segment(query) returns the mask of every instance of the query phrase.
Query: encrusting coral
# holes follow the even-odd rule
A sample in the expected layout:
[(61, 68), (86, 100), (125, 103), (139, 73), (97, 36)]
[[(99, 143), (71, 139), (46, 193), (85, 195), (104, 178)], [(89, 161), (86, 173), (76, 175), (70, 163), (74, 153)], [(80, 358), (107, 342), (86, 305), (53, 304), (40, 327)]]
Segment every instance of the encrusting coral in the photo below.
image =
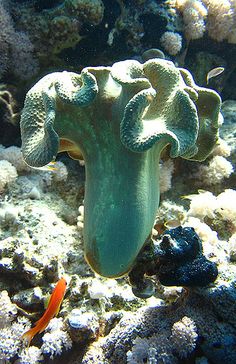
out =
[(134, 266), (129, 273), (129, 279), (134, 294), (139, 297), (144, 298), (148, 298), (155, 294), (155, 287), (152, 280), (146, 277), (156, 275), (156, 280), (165, 286), (174, 286), (195, 287), (206, 286), (215, 281), (218, 274), (218, 269), (215, 263), (207, 259), (203, 253), (202, 241), (196, 233), (193, 228), (178, 226), (178, 227), (167, 230), (155, 241), (147, 243), (141, 251), (137, 258)]
[[(235, 299), (235, 289), (227, 287), (219, 281), (214, 288), (203, 288), (189, 291), (184, 300), (178, 302), (167, 307), (154, 306), (144, 307), (140, 309), (135, 313), (127, 313), (110, 333), (105, 337), (92, 344), (83, 358), (82, 364), (102, 363), (106, 364), (113, 363), (118, 363), (122, 364), (131, 363), (166, 363), (175, 364), (179, 363), (195, 361), (196, 357), (191, 356), (197, 348), (201, 355), (205, 355), (213, 364), (221, 364), (225, 359), (227, 363), (234, 363), (236, 355), (235, 350), (235, 320), (233, 299)], [(151, 356), (154, 356), (153, 362), (149, 360)], [(155, 349), (154, 353), (150, 353), (151, 349)], [(236, 271), (233, 268), (230, 274)]]
[(2, 77), (6, 72), (10, 70), (14, 74), (21, 79), (27, 79), (31, 77), (37, 73), (38, 69), (38, 62), (34, 55), (35, 50), (33, 45), (29, 37), (28, 32), (16, 30), (14, 24), (13, 19), (8, 10), (9, 4), (2, 0), (0, 0), (0, 77)]
[(180, 226), (174, 229), (167, 230), (155, 244), (156, 255), (159, 259), (158, 263), (160, 266), (157, 273), (157, 276), (161, 283), (166, 286), (183, 286), (188, 287), (201, 286), (205, 286), (212, 282), (214, 282), (217, 276), (218, 271), (215, 263), (208, 260), (203, 254), (202, 243), (198, 236), (195, 232), (193, 228), (189, 228), (187, 227), (183, 228)]
[(31, 2), (24, 2), (13, 8), (18, 28), (28, 32), (36, 50), (38, 58), (47, 61), (50, 57), (54, 57), (64, 49), (77, 46), (76, 45), (83, 37), (79, 34), (84, 23), (92, 27), (94, 27), (102, 22), (104, 12), (104, 5), (102, 0), (63, 0), (50, 3), (45, 2), (37, 7)]
[(84, 235), (84, 246), (86, 259), (92, 268), (101, 275), (109, 277), (121, 276), (131, 269), (135, 259), (152, 229), (159, 202), (159, 175), (158, 164), (162, 150), (168, 145), (170, 156), (202, 161), (209, 155), (217, 139), (221, 100), (218, 94), (212, 90), (200, 87), (195, 84), (191, 75), (187, 70), (175, 67), (172, 62), (162, 59), (153, 59), (141, 64), (137, 61), (129, 60), (115, 63), (112, 67), (87, 67), (79, 74), (68, 72), (55, 72), (44, 77), (27, 93), (21, 120), (22, 144), (23, 155), (27, 164), (36, 167), (44, 166), (54, 160), (58, 151), (68, 151), (71, 157), (78, 159), (84, 158), (86, 169)]

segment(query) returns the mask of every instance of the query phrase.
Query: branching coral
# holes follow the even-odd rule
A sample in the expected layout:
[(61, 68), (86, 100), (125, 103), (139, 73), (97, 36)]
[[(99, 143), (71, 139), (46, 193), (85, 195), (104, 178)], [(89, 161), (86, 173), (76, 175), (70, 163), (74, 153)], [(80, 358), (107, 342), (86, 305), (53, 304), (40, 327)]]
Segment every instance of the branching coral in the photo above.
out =
[[(19, 114), (16, 112), (15, 111), (15, 101), (10, 91), (7, 90), (7, 85), (1, 84), (0, 85), (0, 102), (2, 117), (3, 121), (9, 122), (13, 124), (14, 124)], [(1, 77), (1, 73), (0, 75)]]
[(234, 233), (229, 240), (229, 253), (231, 261), (236, 262), (236, 233)]
[[(230, 264), (225, 270), (216, 286), (211, 288), (205, 289), (190, 290), (184, 300), (180, 300), (173, 305), (166, 307), (161, 306), (157, 303), (155, 307), (147, 307), (137, 310), (136, 314), (130, 312), (122, 318), (118, 325), (104, 338), (92, 344), (82, 360), (82, 364), (91, 364), (95, 361), (99, 354), (100, 363), (140, 364), (147, 363), (169, 363), (173, 364), (194, 361), (199, 354), (207, 356), (208, 360), (216, 364), (224, 362), (234, 363), (236, 355), (235, 350), (235, 317), (234, 312), (235, 289), (224, 281), (223, 277), (230, 265), (230, 271), (231, 279), (234, 275), (235, 270)], [(153, 361), (147, 361), (152, 358)]]
[(185, 316), (179, 321), (174, 323), (172, 328), (172, 332), (171, 339), (173, 343), (174, 349), (182, 359), (183, 358), (187, 357), (194, 349), (196, 345), (196, 343), (198, 336), (196, 328), (194, 321), (190, 318)]
[(207, 28), (209, 36), (214, 39), (218, 41), (228, 40), (228, 42), (235, 44), (236, 40), (235, 33), (233, 37), (233, 32), (236, 33), (236, 28), (234, 23), (235, 21), (234, 17), (235, 15), (235, 7), (234, 0), (220, 0), (216, 1), (212, 0), (203, 0), (203, 2), (207, 7), (208, 11), (207, 24)]
[(214, 185), (223, 181), (225, 179), (223, 178), (228, 178), (232, 174), (234, 170), (233, 166), (230, 161), (228, 161), (225, 157), (221, 156), (214, 156), (207, 165), (201, 165), (198, 170), (198, 173), (196, 174), (196, 178), (200, 180), (202, 184), (207, 185)]
[(200, 191), (199, 194), (187, 196), (191, 201), (190, 206), (189, 215), (199, 217), (203, 220), (206, 216), (213, 219), (216, 215), (216, 213), (220, 214), (223, 220), (227, 220), (232, 222), (236, 227), (236, 210), (234, 202), (236, 197), (236, 191), (232, 189), (227, 189), (216, 197), (211, 192), (205, 191)]
[(43, 361), (43, 357), (41, 349), (38, 348), (34, 346), (30, 346), (29, 348), (26, 348), (22, 350), (19, 354), (19, 358), (15, 364), (35, 364), (42, 363)]
[(165, 50), (171, 55), (175, 55), (179, 53), (182, 47), (182, 38), (180, 34), (168, 31), (164, 33), (163, 33), (162, 37), (161, 35), (160, 41)]
[(160, 165), (160, 193), (163, 193), (167, 191), (171, 188), (171, 183), (172, 175), (174, 171), (174, 165), (173, 161), (169, 159)]
[(67, 350), (71, 348), (72, 346), (72, 341), (69, 335), (64, 329), (65, 329), (63, 321), (61, 318), (55, 318), (50, 321), (50, 322), (43, 337), (43, 344), (41, 348), (41, 349), (43, 353), (49, 355), (51, 359), (55, 356), (57, 355), (61, 355), (63, 349)]
[(11, 303), (11, 301), (8, 295), (7, 291), (1, 291), (0, 294), (0, 360), (4, 360), (7, 361), (13, 358), (18, 352), (20, 348), (21, 336), (30, 323), (27, 319), (21, 318), (16, 319), (17, 310), (15, 305)]
[(127, 352), (127, 364), (142, 364), (147, 363), (151, 364), (166, 363), (167, 358), (167, 363), (174, 364), (175, 360), (171, 352), (171, 344), (166, 337), (161, 335), (157, 336), (158, 335), (154, 335), (149, 338), (142, 338), (138, 336), (134, 341), (134, 344), (131, 350)]
[(1, 291), (0, 294), (0, 327), (1, 329), (8, 326), (14, 319), (16, 315), (17, 311), (16, 306), (13, 304), (12, 303), (8, 295), (7, 291)]
[(205, 31), (206, 27), (205, 23), (205, 19), (207, 15), (207, 10), (206, 8), (200, 0), (177, 0), (176, 2), (176, 6), (178, 10), (182, 13), (184, 25), (184, 31), (185, 35), (188, 40), (197, 39), (202, 37)]
[[(220, 245), (220, 240), (227, 240), (231, 237), (233, 243), (235, 238), (236, 224), (236, 212), (235, 203), (236, 191), (232, 189), (227, 189), (216, 196), (207, 191), (198, 191), (200, 193), (187, 196), (191, 201), (190, 204), (190, 208), (187, 214), (184, 222), (184, 226), (192, 226), (196, 231), (204, 242), (205, 246), (204, 252), (210, 257), (216, 247)], [(227, 247), (231, 244), (230, 242)]]
[(176, 8), (182, 13), (184, 25), (184, 31), (187, 39), (189, 40), (201, 38), (206, 30), (210, 38), (219, 41), (227, 40), (230, 43), (236, 43), (236, 28), (235, 24), (236, 14), (236, 6), (234, 0), (176, 0)]
[(1, 160), (0, 163), (0, 193), (2, 193), (7, 185), (12, 182), (17, 178), (17, 171), (15, 167), (9, 162), (5, 160)]
[(13, 363), (22, 364), (37, 364), (43, 362), (43, 354), (48, 355), (52, 358), (57, 355), (61, 355), (62, 351), (70, 349), (72, 345), (72, 341), (68, 334), (65, 330), (65, 326), (61, 318), (53, 318), (50, 322), (43, 337), (43, 343), (41, 348), (33, 346), (25, 348), (22, 344), (22, 334), (30, 327), (30, 323), (28, 319), (21, 317), (17, 317), (17, 306), (12, 303), (8, 295), (7, 291), (2, 291), (0, 294), (0, 362), (3, 360), (8, 363), (9, 361), (17, 356), (19, 358)]
[(209, 89), (198, 87), (187, 70), (179, 69), (171, 62), (161, 59), (152, 59), (143, 64), (130, 60), (116, 63), (111, 67), (87, 67), (79, 74), (67, 72), (49, 74), (40, 80), (27, 94), (21, 120), (23, 158), (30, 165), (38, 167), (45, 165), (55, 158), (58, 151), (68, 151), (73, 158), (81, 159), (81, 153), (85, 161), (86, 170), (84, 238), (85, 257), (93, 269), (100, 274), (109, 277), (121, 276), (131, 269), (136, 257), (152, 229), (159, 202), (159, 177), (158, 164), (162, 150), (169, 144), (170, 157), (180, 156), (187, 159), (203, 161), (211, 151), (217, 139), (220, 104), (220, 98), (217, 93)]
[(19, 147), (13, 146), (12, 146), (5, 148), (4, 146), (0, 145), (0, 160), (4, 160), (10, 163), (15, 167), (18, 172), (27, 171), (31, 170), (30, 169), (24, 161), (23, 158), (22, 153)]

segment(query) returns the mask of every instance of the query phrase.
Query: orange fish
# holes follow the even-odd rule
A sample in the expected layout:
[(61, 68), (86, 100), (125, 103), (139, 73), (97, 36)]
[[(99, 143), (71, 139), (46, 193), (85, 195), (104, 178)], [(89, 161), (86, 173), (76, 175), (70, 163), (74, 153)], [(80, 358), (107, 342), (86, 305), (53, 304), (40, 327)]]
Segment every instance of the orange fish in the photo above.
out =
[(48, 325), (51, 319), (58, 314), (59, 310), (65, 294), (66, 288), (66, 280), (62, 277), (57, 283), (50, 297), (49, 303), (47, 308), (43, 315), (35, 324), (35, 326), (22, 335), (22, 339), (29, 345), (34, 336), (38, 333), (40, 333), (44, 331)]

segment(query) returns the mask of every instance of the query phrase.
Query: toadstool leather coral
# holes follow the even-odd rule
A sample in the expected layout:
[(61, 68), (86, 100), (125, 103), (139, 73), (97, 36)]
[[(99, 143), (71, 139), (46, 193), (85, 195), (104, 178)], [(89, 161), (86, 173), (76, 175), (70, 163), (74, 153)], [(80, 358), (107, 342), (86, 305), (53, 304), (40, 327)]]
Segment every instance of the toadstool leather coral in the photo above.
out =
[(112, 67), (85, 67), (80, 74), (69, 72), (56, 72), (43, 77), (27, 94), (21, 119), (22, 145), (23, 156), (27, 164), (36, 167), (44, 166), (56, 157), (57, 152), (66, 151), (74, 158), (84, 158), (86, 171), (84, 225), (84, 247), (86, 260), (98, 274), (108, 277), (120, 277), (131, 269), (137, 255), (151, 231), (159, 203), (159, 172), (158, 167), (161, 152), (168, 144), (170, 156), (198, 160), (203, 160), (209, 155), (217, 139), (221, 100), (218, 94), (212, 90), (198, 87), (187, 70), (177, 68), (172, 62), (162, 59), (152, 59), (142, 64), (134, 60), (128, 60), (115, 63)]

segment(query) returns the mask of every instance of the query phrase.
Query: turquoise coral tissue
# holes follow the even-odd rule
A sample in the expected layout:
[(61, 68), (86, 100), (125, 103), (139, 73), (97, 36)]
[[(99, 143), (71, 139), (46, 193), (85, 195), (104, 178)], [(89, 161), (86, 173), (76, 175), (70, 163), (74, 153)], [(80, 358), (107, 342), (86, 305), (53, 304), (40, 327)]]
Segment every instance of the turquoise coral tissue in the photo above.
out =
[(59, 151), (67, 151), (72, 158), (84, 159), (86, 172), (84, 211), (84, 244), (85, 258), (94, 271), (105, 277), (120, 277), (131, 269), (138, 254), (151, 232), (159, 203), (159, 162), (162, 150), (168, 146), (170, 156), (202, 161), (209, 155), (217, 140), (221, 101), (220, 96), (213, 90), (197, 86), (188, 70), (176, 67), (172, 62), (162, 59), (152, 59), (142, 64), (134, 60), (119, 61), (110, 67), (85, 67), (80, 74), (69, 72), (57, 72), (47, 75), (37, 82), (27, 94), (21, 118), (22, 150), (26, 163), (34, 167), (44, 166), (54, 159)]

